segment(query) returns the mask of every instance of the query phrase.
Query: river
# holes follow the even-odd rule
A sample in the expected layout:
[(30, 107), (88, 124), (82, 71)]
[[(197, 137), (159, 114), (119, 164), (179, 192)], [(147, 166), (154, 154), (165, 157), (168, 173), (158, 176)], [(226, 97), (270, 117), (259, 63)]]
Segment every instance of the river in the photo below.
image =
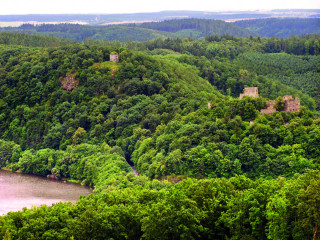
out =
[(49, 206), (57, 202), (69, 202), (67, 201), (76, 202), (82, 196), (88, 195), (92, 192), (90, 188), (82, 186), (78, 184), (70, 183), (34, 176), (0, 170), (0, 215), (4, 215), (10, 211), (18, 211), (25, 207), (29, 208), (33, 206), (39, 206), (45, 204)]

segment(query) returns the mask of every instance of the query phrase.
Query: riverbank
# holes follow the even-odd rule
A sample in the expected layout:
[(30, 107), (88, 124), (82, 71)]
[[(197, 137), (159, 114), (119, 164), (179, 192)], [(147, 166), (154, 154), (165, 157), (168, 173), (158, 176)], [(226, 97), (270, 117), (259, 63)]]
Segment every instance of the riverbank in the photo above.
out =
[(73, 179), (63, 178), (58, 178), (54, 176), (52, 175), (54, 174), (48, 175), (46, 176), (48, 177), (41, 176), (34, 174), (23, 173), (20, 169), (13, 171), (12, 169), (5, 167), (4, 168), (0, 168), (0, 171), (2, 171), (19, 174), (30, 176), (39, 177), (45, 179), (49, 179), (54, 181), (58, 181), (60, 182), (76, 184), (87, 187), (93, 190), (95, 188), (93, 187), (86, 186), (81, 184), (81, 181)]
[(44, 204), (50, 206), (54, 203), (63, 202), (75, 202), (79, 200), (81, 196), (86, 196), (92, 193), (92, 189), (81, 185), (62, 181), (53, 180), (37, 176), (20, 173), (15, 173), (11, 171), (0, 169), (0, 187), (1, 191), (0, 198), (0, 215), (6, 214), (10, 211), (17, 211), (21, 210), (25, 207), (30, 208), (34, 206), (40, 206)]

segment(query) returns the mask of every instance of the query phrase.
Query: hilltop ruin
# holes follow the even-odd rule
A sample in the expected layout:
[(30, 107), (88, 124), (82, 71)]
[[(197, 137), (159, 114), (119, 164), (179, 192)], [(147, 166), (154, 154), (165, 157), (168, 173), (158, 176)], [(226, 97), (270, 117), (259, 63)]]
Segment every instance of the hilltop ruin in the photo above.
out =
[[(298, 97), (294, 98), (291, 96), (283, 96), (284, 104), (283, 111), (288, 112), (296, 112), (300, 110), (300, 100)], [(244, 93), (239, 95), (241, 100), (244, 96), (255, 97), (259, 97), (258, 90), (258, 88), (256, 87), (249, 87), (244, 89)], [(276, 101), (274, 100), (271, 101), (267, 101), (266, 106), (267, 104), (267, 108), (265, 109), (261, 109), (260, 112), (262, 114), (271, 114), (277, 111), (276, 110), (274, 107)]]
[(115, 63), (119, 62), (119, 55), (116, 53), (111, 53), (110, 56), (110, 61), (113, 62), (117, 62)]
[[(291, 96), (283, 96), (284, 104), (283, 111), (288, 112), (296, 112), (300, 110), (300, 100), (297, 96), (295, 99)], [(275, 100), (271, 101), (267, 101), (267, 108), (265, 109), (261, 109), (260, 112), (262, 114), (271, 114), (277, 111), (276, 110), (274, 107), (274, 106), (276, 102)]]
[(284, 96), (283, 98), (285, 102), (284, 107), (284, 111), (289, 112), (295, 112), (300, 110), (300, 100), (297, 96), (294, 100), (292, 96)]
[(242, 94), (240, 94), (240, 98), (241, 100), (244, 96), (255, 97), (253, 98), (258, 97), (259, 97), (258, 91), (258, 87), (248, 87), (244, 89), (244, 93)]

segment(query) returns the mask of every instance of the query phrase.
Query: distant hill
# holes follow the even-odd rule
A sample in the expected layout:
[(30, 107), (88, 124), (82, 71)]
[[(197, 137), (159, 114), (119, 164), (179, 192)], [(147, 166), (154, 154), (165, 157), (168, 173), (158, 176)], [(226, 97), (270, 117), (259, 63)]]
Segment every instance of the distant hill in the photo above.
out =
[(234, 24), (225, 22), (220, 20), (198, 19), (181, 19), (179, 20), (167, 20), (160, 22), (156, 22), (144, 23), (139, 26), (145, 28), (162, 31), (177, 33), (179, 34), (179, 31), (186, 30), (192, 30), (197, 31), (198, 34), (194, 37), (199, 36), (199, 32), (201, 37), (208, 35), (229, 35), (241, 37), (244, 36), (256, 35), (248, 30), (241, 28)]
[(167, 11), (143, 13), (106, 14), (40, 14), (18, 15), (0, 15), (0, 26), (16, 25), (26, 23), (35, 23), (39, 24), (44, 23), (81, 23), (93, 25), (100, 25), (117, 23), (140, 22), (161, 21), (166, 20), (192, 18), (209, 19), (233, 21), (268, 18), (306, 18), (317, 17), (320, 13), (320, 9), (282, 9), (280, 10), (276, 10), (262, 11), (258, 10), (254, 11), (223, 11), (219, 12), (199, 11), (187, 11), (183, 10), (175, 11)]
[(242, 19), (263, 18), (273, 16), (268, 13), (262, 13), (257, 11), (225, 12), (216, 12), (194, 11), (160, 11), (162, 12), (140, 13), (116, 14), (41, 14), (19, 15), (0, 15), (0, 22), (15, 22), (19, 21), (24, 22), (69, 22), (80, 21), (85, 22), (91, 24), (101, 24), (111, 22), (141, 21), (160, 21), (172, 19), (191, 18), (196, 18), (217, 19), (221, 20), (234, 19)]
[(0, 45), (18, 45), (32, 47), (52, 47), (63, 46), (72, 43), (72, 41), (65, 39), (59, 39), (58, 37), (48, 36), (43, 36), (36, 34), (13, 33), (7, 32), (0, 32)]
[(210, 35), (230, 35), (240, 37), (245, 36), (256, 35), (249, 31), (231, 23), (227, 23), (219, 20), (197, 19), (182, 19), (180, 20), (170, 20), (161, 22), (147, 23), (139, 25), (132, 24), (128, 25), (93, 26), (76, 24), (43, 24), (41, 25), (25, 24), (19, 27), (12, 27), (0, 28), (0, 32), (16, 32), (54, 36), (61, 38), (65, 38), (77, 41), (83, 41), (84, 39), (91, 38), (95, 40), (103, 40), (108, 41), (117, 40), (122, 42), (129, 41), (145, 41), (160, 38), (178, 38), (192, 37), (196, 39)]
[(116, 40), (121, 42), (130, 41), (145, 41), (159, 38), (174, 37), (176, 37), (174, 35), (168, 32), (162, 32), (150, 29), (142, 28), (138, 27), (116, 26), (109, 26), (111, 27), (102, 28), (104, 29), (100, 32), (96, 33), (91, 37), (95, 40), (102, 40), (111, 41)]
[(320, 34), (320, 19), (297, 19), (293, 18), (279, 19), (261, 19), (241, 21), (232, 23), (226, 22), (219, 20), (205, 19), (188, 18), (182, 19), (167, 20), (158, 22), (147, 22), (140, 24), (112, 25), (102, 26), (97, 26), (65, 23), (61, 24), (42, 24), (38, 25), (28, 24), (24, 24), (19, 27), (10, 27), (0, 28), (0, 32), (6, 32), (25, 33), (52, 36), (69, 39), (76, 41), (83, 41), (88, 38), (104, 41), (111, 41), (115, 40), (123, 42), (128, 41), (145, 41), (160, 38), (182, 38), (191, 37), (195, 39), (204, 38), (205, 36), (226, 35), (238, 37), (244, 37), (257, 35), (263, 37), (271, 37), (271, 36), (287, 38), (295, 34), (296, 35), (312, 34), (313, 33)]
[(241, 21), (235, 22), (237, 26), (244, 28), (250, 31), (254, 32), (262, 37), (273, 37), (271, 36), (280, 37), (285, 37), (283, 38), (289, 37), (293, 35), (297, 35), (298, 36), (306, 34), (320, 34), (320, 19), (316, 18), (306, 19), (290, 18), (280, 19), (272, 18), (270, 19), (261, 19)]
[(162, 32), (150, 29), (141, 28), (133, 26), (129, 27), (125, 26), (107, 26), (101, 27), (76, 24), (44, 24), (35, 26), (31, 24), (25, 24), (19, 27), (14, 27), (0, 28), (0, 32), (18, 32), (23, 33), (43, 35), (54, 36), (62, 38), (70, 39), (76, 41), (82, 41), (88, 38), (92, 38), (95, 40), (111, 41), (116, 40), (123, 42), (128, 41), (145, 41), (151, 39), (170, 37), (174, 37), (171, 33), (167, 32)]

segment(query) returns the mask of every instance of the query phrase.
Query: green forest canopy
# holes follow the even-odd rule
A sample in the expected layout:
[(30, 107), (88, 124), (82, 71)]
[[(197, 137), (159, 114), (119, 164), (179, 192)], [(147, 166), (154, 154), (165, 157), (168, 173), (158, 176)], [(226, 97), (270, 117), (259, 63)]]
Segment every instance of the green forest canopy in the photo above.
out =
[[(283, 39), (273, 38), (217, 36), (208, 37), (204, 40), (184, 39), (160, 39), (144, 42), (94, 42), (76, 43), (52, 37), (25, 34), (0, 33), (0, 167), (43, 176), (53, 174), (59, 179), (70, 179), (94, 188), (94, 195), (81, 199), (76, 205), (60, 204), (12, 213), (0, 218), (0, 237), (7, 239), (112, 239), (208, 239), (217, 238), (248, 239), (318, 239), (319, 235), (320, 124), (318, 116), (319, 35), (312, 35)], [(266, 101), (285, 95), (300, 96), (303, 107), (297, 112), (276, 112), (271, 115), (260, 115), (259, 110), (266, 107)], [(260, 97), (238, 99), (239, 94), (248, 86), (259, 86)], [(119, 54), (120, 63), (111, 63), (108, 56), (112, 51)], [(74, 83), (72, 92), (62, 89), (68, 78)], [(141, 176), (135, 176), (129, 164), (134, 164)], [(287, 80), (299, 77), (301, 82)], [(211, 108), (207, 107), (210, 100)]]
[(225, 22), (221, 20), (188, 18), (184, 19), (176, 19), (138, 24), (130, 24), (102, 26), (73, 24), (42, 24), (38, 25), (28, 24), (24, 24), (19, 27), (6, 27), (0, 28), (0, 32), (6, 32), (25, 33), (41, 35), (46, 35), (69, 39), (76, 41), (83, 41), (89, 38), (101, 41), (142, 41), (153, 40), (159, 38), (179, 38), (183, 39), (187, 37), (191, 37), (197, 39), (202, 39), (208, 36), (220, 36), (227, 35), (237, 37), (246, 37), (251, 36), (288, 38), (294, 35), (299, 36), (310, 34), (319, 34), (319, 28), (320, 20), (316, 18), (295, 19), (295, 18), (278, 19), (274, 18), (239, 21), (233, 23)]

